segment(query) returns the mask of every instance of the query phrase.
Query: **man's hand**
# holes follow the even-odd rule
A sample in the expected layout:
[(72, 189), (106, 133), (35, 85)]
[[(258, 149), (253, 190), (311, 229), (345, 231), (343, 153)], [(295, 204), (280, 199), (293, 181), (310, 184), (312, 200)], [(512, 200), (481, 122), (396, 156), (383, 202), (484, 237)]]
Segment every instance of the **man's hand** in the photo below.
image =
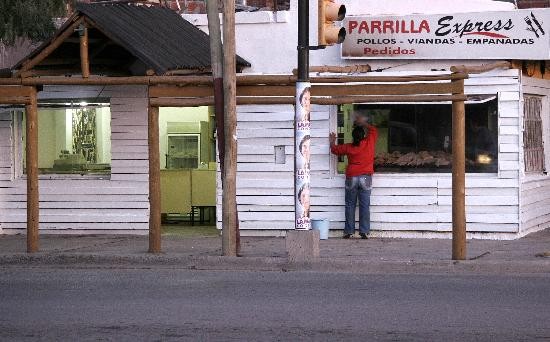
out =
[(336, 140), (337, 138), (336, 133), (332, 132), (329, 134), (329, 138), (330, 146), (332, 146), (336, 145)]

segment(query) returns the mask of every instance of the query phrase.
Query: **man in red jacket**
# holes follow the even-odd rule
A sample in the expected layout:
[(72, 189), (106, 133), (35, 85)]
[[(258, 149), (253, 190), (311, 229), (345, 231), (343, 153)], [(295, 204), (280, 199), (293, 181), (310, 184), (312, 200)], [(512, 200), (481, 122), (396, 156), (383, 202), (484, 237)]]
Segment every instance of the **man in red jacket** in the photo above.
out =
[(376, 127), (369, 124), (366, 118), (360, 115), (355, 122), (356, 125), (352, 132), (353, 142), (341, 145), (336, 145), (336, 133), (331, 133), (329, 138), (330, 142), (331, 152), (337, 155), (346, 155), (348, 159), (348, 164), (346, 170), (345, 193), (345, 225), (343, 238), (350, 238), (355, 233), (355, 210), (358, 197), (359, 199), (359, 228), (361, 239), (367, 239), (370, 231), (370, 197), (372, 186), (372, 176), (374, 172), (374, 167), (375, 147), (378, 134)]

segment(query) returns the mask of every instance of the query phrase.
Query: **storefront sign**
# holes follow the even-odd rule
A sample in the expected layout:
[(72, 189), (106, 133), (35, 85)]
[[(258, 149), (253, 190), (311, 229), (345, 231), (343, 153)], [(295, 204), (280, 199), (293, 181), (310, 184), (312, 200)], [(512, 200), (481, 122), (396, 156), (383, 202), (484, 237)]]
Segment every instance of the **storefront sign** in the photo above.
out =
[(347, 35), (342, 47), (342, 58), (349, 59), (510, 59), (550, 60), (550, 9), (529, 9), (509, 11), (465, 13), (433, 15), (385, 16), (366, 16), (346, 17), (343, 23), (347, 31)]

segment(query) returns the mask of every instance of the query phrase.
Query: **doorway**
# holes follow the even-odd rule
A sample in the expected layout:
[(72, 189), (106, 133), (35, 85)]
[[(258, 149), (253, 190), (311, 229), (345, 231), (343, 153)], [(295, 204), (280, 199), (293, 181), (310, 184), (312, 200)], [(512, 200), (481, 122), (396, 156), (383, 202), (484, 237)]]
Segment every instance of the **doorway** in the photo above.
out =
[(159, 111), (159, 134), (160, 160), (161, 195), (161, 207), (163, 230), (173, 233), (181, 229), (189, 229), (189, 227), (203, 227), (208, 230), (215, 229), (216, 221), (216, 161), (215, 120), (213, 110), (209, 107), (178, 108), (166, 107), (161, 107)]

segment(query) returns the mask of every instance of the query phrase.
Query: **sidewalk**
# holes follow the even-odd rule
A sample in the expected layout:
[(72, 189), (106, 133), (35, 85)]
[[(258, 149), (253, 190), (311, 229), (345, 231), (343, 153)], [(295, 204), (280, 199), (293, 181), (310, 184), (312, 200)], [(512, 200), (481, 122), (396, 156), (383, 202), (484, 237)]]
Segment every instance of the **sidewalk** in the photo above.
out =
[(424, 272), (437, 273), (469, 272), (478, 273), (550, 273), (550, 257), (545, 256), (550, 250), (550, 228), (513, 241), (469, 240), (467, 244), (467, 261), (451, 261), (451, 240), (435, 239), (404, 239), (372, 238), (366, 241), (356, 238), (348, 240), (334, 238), (320, 241), (320, 259), (310, 263), (287, 263), (285, 238), (243, 237), (241, 243), (242, 257), (221, 257), (221, 238), (217, 236), (195, 236), (162, 235), (162, 253), (155, 255), (147, 253), (148, 236), (116, 235), (40, 235), (40, 253), (26, 254), (26, 235), (0, 236), (0, 266), (35, 265), (72, 265), (76, 267), (98, 266), (115, 267), (168, 267), (219, 270), (265, 270), (282, 271), (303, 270), (337, 272), (398, 273)]

